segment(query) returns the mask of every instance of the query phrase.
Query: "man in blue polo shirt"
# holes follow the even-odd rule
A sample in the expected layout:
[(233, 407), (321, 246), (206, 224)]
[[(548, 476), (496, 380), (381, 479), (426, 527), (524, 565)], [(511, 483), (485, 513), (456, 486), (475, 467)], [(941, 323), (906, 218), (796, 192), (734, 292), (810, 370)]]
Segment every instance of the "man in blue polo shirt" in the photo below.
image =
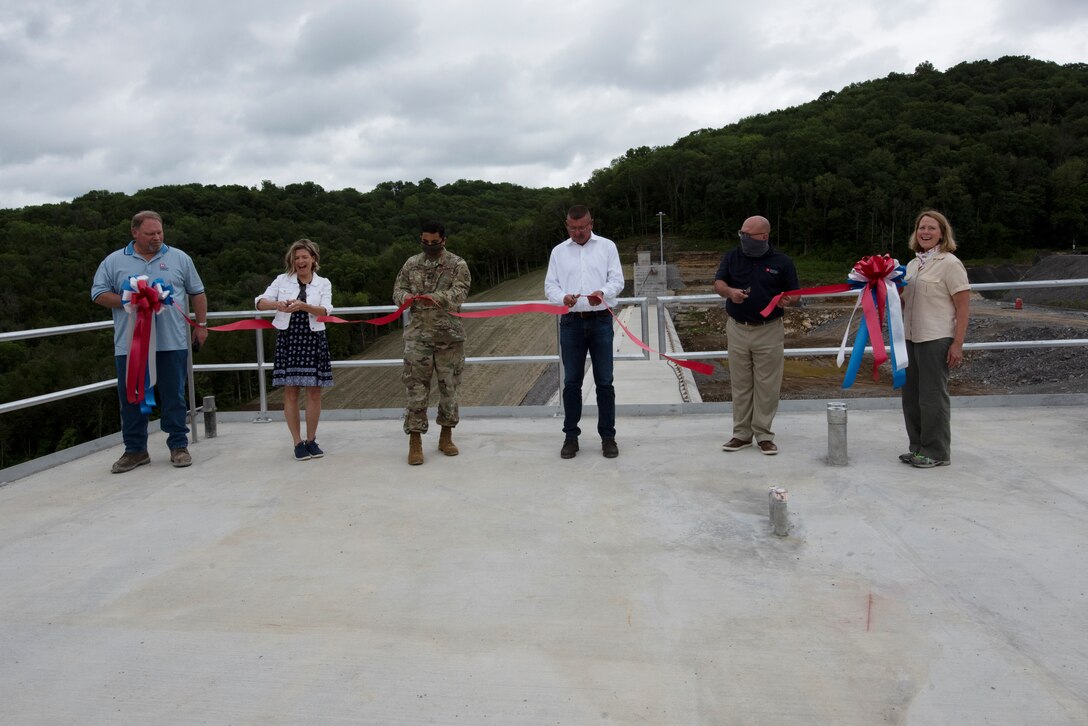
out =
[[(141, 211), (133, 217), (131, 225), (132, 240), (127, 246), (108, 255), (96, 270), (91, 292), (92, 301), (111, 310), (114, 322), (114, 341), (120, 411), (125, 453), (112, 467), (112, 473), (123, 473), (150, 462), (147, 446), (148, 416), (142, 412), (139, 404), (127, 401), (125, 382), (131, 334), (129, 327), (134, 324), (134, 317), (124, 310), (122, 298), (123, 287), (130, 278), (145, 275), (152, 281), (160, 279), (172, 286), (178, 302), (185, 309), (187, 300), (191, 301), (198, 327), (194, 334), (195, 341), (202, 346), (207, 338), (207, 303), (203, 284), (190, 257), (180, 250), (165, 245), (162, 217), (154, 211)], [(160, 427), (166, 433), (172, 466), (185, 467), (193, 463), (188, 450), (187, 404), (185, 398), (186, 369), (190, 342), (189, 325), (178, 310), (170, 308), (155, 316), (156, 335), (157, 401), (161, 414)]]
[(728, 359), (732, 397), (733, 437), (721, 448), (730, 452), (752, 446), (753, 438), (762, 454), (775, 455), (778, 451), (771, 428), (778, 406), (784, 367), (784, 329), (782, 307), (789, 303), (788, 297), (781, 298), (776, 308), (765, 318), (760, 313), (777, 294), (800, 289), (795, 266), (788, 256), (773, 249), (769, 244), (770, 222), (764, 217), (754, 216), (745, 220), (739, 232), (740, 245), (724, 255), (715, 278), (714, 289), (721, 297), (726, 298)]

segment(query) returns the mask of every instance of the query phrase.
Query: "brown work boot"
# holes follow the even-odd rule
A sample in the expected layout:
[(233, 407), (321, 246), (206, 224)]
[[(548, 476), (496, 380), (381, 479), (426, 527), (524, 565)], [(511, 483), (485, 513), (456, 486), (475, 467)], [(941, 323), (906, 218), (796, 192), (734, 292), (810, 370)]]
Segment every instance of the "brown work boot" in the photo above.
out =
[(424, 463), (424, 458), (421, 439), (421, 434), (418, 432), (410, 432), (408, 463), (411, 465), (420, 465)]
[(149, 464), (150, 460), (147, 450), (139, 452), (126, 453), (111, 466), (111, 473), (124, 473), (132, 470), (141, 465)]
[(189, 467), (192, 463), (192, 458), (186, 447), (180, 447), (175, 449), (171, 449), (171, 453), (170, 457), (172, 465), (177, 468)]
[(455, 456), (459, 454), (459, 450), (452, 440), (452, 427), (442, 426), (438, 446), (439, 450), (447, 456)]

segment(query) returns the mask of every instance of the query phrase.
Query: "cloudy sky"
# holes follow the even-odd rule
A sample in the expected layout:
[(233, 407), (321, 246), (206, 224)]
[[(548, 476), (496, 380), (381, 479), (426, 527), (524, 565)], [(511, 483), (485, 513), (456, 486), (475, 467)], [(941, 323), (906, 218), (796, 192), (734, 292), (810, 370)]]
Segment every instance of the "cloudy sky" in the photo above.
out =
[(148, 0), (0, 0), (0, 208), (69, 200), (93, 189), (127, 192), (164, 184), (287, 184), (312, 180), (327, 189), (370, 189), (380, 181), (432, 179), (441, 185), (462, 178), (512, 182), (535, 187), (579, 183), (631, 147), (667, 145), (696, 129), (725, 126), (746, 116), (803, 103), (827, 90), (912, 69), (926, 59), (942, 70), (961, 62), (1019, 54), (1060, 63), (1088, 62), (1088, 3), (1083, 0), (671, 0), (299, 0), (152, 2)]

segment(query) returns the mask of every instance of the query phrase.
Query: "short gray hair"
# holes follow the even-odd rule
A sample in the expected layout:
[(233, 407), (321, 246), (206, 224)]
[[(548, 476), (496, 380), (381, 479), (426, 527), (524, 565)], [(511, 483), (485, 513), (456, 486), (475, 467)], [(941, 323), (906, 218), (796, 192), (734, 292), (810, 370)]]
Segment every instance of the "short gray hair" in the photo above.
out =
[(138, 212), (132, 217), (131, 228), (133, 230), (139, 229), (147, 219), (154, 219), (163, 225), (163, 220), (160, 214), (156, 212), (148, 210)]

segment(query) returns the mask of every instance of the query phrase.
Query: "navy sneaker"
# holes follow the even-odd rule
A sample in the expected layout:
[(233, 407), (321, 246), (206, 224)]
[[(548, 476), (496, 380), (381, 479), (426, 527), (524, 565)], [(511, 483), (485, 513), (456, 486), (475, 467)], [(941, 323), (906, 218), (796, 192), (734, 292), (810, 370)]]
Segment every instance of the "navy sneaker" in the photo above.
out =
[(304, 441), (294, 446), (294, 454), (295, 460), (300, 461), (308, 460), (312, 457), (308, 450), (306, 442)]
[(311, 440), (303, 442), (311, 458), (320, 458), (324, 456), (323, 450), (317, 445), (316, 440)]

